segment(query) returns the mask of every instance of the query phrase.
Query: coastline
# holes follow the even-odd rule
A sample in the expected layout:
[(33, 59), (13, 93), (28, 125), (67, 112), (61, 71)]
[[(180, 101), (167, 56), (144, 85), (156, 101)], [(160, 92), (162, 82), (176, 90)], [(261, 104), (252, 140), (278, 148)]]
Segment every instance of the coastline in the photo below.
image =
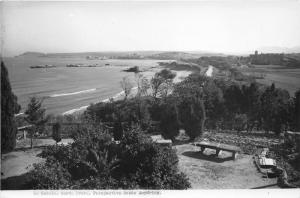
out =
[[(174, 83), (178, 83), (180, 82), (186, 77), (192, 73), (192, 71), (187, 71), (181, 70), (183, 71), (171, 70), (176, 73), (176, 77), (174, 79)], [(84, 112), (90, 105), (84, 105), (86, 106), (81, 106), (81, 107), (69, 110), (62, 113), (63, 116), (68, 115), (80, 114)], [(116, 100), (120, 100), (123, 96), (124, 98), (124, 91), (122, 91), (115, 94), (108, 98), (104, 99), (98, 102), (109, 102), (110, 99)], [(130, 95), (131, 97), (137, 93), (137, 86), (133, 87), (131, 91), (132, 91)], [(152, 75), (146, 75), (144, 76), (151, 80), (151, 76), (152, 78), (154, 74)], [(158, 71), (162, 69), (157, 70)]]

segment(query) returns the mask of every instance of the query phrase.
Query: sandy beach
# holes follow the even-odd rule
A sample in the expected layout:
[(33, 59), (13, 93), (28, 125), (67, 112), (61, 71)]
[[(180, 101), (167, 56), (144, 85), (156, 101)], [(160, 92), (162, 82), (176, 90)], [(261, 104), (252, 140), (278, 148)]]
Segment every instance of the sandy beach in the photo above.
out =
[[(175, 83), (179, 83), (180, 82), (186, 77), (192, 73), (191, 71), (175, 71), (171, 70), (176, 73), (176, 77), (175, 77), (173, 82)], [(86, 105), (84, 106), (66, 111), (67, 112), (62, 113), (62, 115), (66, 115), (82, 113), (83, 112), (87, 109), (89, 105)], [(153, 68), (152, 70), (144, 72), (141, 74), (144, 76), (150, 81), (154, 74), (162, 69), (160, 68)], [(110, 99), (117, 100), (124, 98), (124, 91), (122, 91), (117, 93), (111, 97), (105, 99), (98, 102), (109, 102)], [(137, 93), (137, 88), (136, 86), (132, 88), (131, 93), (129, 97), (132, 97), (136, 95)]]

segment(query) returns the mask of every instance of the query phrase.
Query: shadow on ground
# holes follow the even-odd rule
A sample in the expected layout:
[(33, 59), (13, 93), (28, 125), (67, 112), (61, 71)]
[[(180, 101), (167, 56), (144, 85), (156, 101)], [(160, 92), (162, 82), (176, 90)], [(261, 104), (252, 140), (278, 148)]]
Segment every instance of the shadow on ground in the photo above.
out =
[(15, 148), (13, 151), (19, 152), (17, 151), (25, 151), (23, 152), (28, 151), (29, 151), (33, 149), (43, 149), (47, 147), (48, 146), (50, 145), (40, 145), (39, 146), (35, 146), (32, 148), (29, 146), (27, 147)]
[(172, 144), (174, 146), (182, 145), (187, 144), (188, 144), (192, 141), (188, 140), (174, 140)]
[(26, 173), (19, 176), (15, 176), (4, 179), (1, 179), (1, 190), (29, 190), (29, 178), (30, 178), (28, 173)]
[(203, 153), (196, 151), (185, 151), (187, 152), (183, 152), (182, 155), (193, 158), (198, 159), (205, 160), (213, 162), (220, 163), (227, 161), (233, 160), (232, 157), (218, 158), (220, 157), (218, 157), (214, 154), (207, 155)]

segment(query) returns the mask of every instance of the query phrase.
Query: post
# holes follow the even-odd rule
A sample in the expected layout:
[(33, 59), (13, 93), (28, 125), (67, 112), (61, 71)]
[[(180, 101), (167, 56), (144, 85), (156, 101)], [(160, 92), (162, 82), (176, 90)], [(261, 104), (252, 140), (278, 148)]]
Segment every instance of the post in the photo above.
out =
[(232, 159), (235, 160), (237, 156), (237, 153), (236, 152), (232, 152)]
[(216, 156), (218, 156), (220, 152), (220, 149), (216, 149)]
[(203, 153), (205, 149), (205, 147), (201, 146), (200, 149), (201, 153)]
[(31, 134), (31, 145), (30, 143), (31, 146), (31, 150), (33, 147), (33, 134)]
[(23, 138), (25, 141), (27, 137), (26, 136), (26, 130), (23, 130)]

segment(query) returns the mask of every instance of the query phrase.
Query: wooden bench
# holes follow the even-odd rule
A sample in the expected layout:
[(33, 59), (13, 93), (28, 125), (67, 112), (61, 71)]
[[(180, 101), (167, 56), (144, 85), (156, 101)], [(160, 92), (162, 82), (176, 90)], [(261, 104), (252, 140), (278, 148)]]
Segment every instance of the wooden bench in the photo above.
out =
[(157, 144), (163, 146), (172, 146), (172, 140), (168, 139), (164, 139), (161, 135), (155, 135), (151, 136), (152, 141)]
[(203, 142), (194, 142), (193, 145), (196, 146), (200, 147), (200, 152), (203, 153), (206, 148), (212, 149), (216, 150), (216, 156), (218, 156), (220, 152), (220, 151), (224, 151), (231, 152), (233, 160), (235, 160), (238, 152), (241, 152), (241, 149), (238, 147), (230, 145), (218, 143), (216, 143), (201, 141)]

